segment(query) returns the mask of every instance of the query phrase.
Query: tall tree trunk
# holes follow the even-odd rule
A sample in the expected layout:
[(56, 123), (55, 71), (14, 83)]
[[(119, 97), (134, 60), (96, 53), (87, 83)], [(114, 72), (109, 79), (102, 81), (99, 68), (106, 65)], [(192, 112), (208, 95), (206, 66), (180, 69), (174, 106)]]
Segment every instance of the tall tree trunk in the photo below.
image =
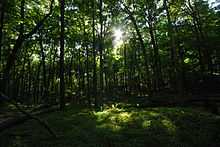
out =
[(127, 66), (128, 68), (127, 63), (127, 52), (126, 43), (124, 46), (124, 84), (123, 82), (124, 87), (124, 91), (127, 96), (128, 92), (128, 89), (127, 91), (128, 86), (127, 83), (128, 83), (127, 80), (128, 82), (127, 75), (127, 70), (128, 72)]
[(87, 83), (86, 81), (87, 85), (86, 87), (87, 91), (86, 89), (87, 92), (86, 92), (89, 105), (90, 103), (91, 105), (90, 92), (90, 82), (89, 67), (89, 53), (88, 46), (86, 46), (86, 79)]
[(45, 53), (43, 45), (42, 37), (42, 33), (39, 42), (40, 40), (39, 44), (40, 42), (40, 47), (41, 53), (40, 51), (41, 55), (40, 53), (42, 65), (43, 71), (43, 97), (42, 97), (47, 103), (47, 87), (48, 89), (47, 84), (46, 78), (47, 80), (46, 75), (46, 68), (45, 57)]
[(32, 99), (31, 94), (32, 90), (31, 92), (32, 78), (31, 70), (32, 71), (31, 67), (32, 69), (30, 57), (28, 57), (28, 70), (27, 68), (28, 72), (28, 79), (27, 77), (28, 81), (27, 91), (29, 99), (29, 104), (31, 104)]
[(95, 104), (96, 108), (98, 106), (97, 97), (97, 80), (96, 65), (96, 43), (95, 28), (95, 14), (96, 10), (95, 12), (96, 9), (95, 4), (95, 0), (92, 0), (92, 32), (93, 40), (92, 44), (93, 48), (93, 95), (95, 99)]
[(72, 51), (71, 59), (70, 60), (68, 72), (69, 72), (68, 75), (69, 73), (68, 77), (69, 75), (69, 80), (68, 85), (71, 89), (72, 91), (72, 84), (73, 86), (72, 79), (72, 70), (73, 64), (74, 54)]
[[(4, 63), (2, 59), (2, 55), (3, 51), (2, 52), (3, 46), (3, 33), (4, 21), (5, 11), (6, 3), (4, 0), (0, 2), (0, 68), (3, 68), (3, 65)], [(0, 90), (3, 91), (5, 91), (4, 87), (4, 83), (1, 83), (5, 81), (0, 81), (0, 88), (1, 86)]]
[(78, 53), (77, 57), (78, 55), (77, 59), (78, 57), (77, 69), (78, 73), (77, 71), (78, 81), (77, 79), (78, 83), (77, 96), (77, 101), (78, 103), (78, 99), (81, 95), (82, 88), (80, 87), (82, 87), (81, 83), (82, 79), (81, 81), (82, 76), (81, 78), (82, 72), (81, 61), (80, 60), (81, 58), (80, 49), (79, 47), (78, 51), (77, 55)]
[(153, 83), (154, 90), (155, 92), (160, 89), (160, 83), (162, 79), (161, 76), (160, 62), (159, 51), (157, 44), (155, 35), (154, 30), (153, 17), (154, 17), (151, 11), (153, 10), (146, 10), (148, 11), (148, 15), (147, 20), (146, 20), (149, 26), (149, 30), (151, 41), (151, 42), (153, 49), (154, 54), (152, 55), (154, 55), (153, 62), (154, 62), (153, 65), (154, 65), (153, 68), (154, 74), (153, 78), (154, 84)]
[(177, 80), (177, 74), (176, 76), (177, 72), (177, 68), (176, 70), (177, 65), (176, 52), (176, 48), (175, 44), (174, 33), (171, 19), (169, 7), (168, 0), (164, 0), (164, 7), (166, 12), (167, 20), (168, 30), (168, 34), (170, 41), (169, 39), (170, 43), (170, 57), (171, 61), (170, 68), (171, 66), (169, 73), (170, 71), (170, 80), (171, 86), (175, 91), (176, 87), (177, 83), (176, 84)]
[(40, 101), (39, 97), (40, 91), (40, 87), (39, 89), (40, 85), (40, 71), (42, 63), (39, 63), (38, 67), (37, 68), (36, 81), (35, 80), (36, 84), (36, 87), (35, 85), (36, 89), (36, 97), (35, 95), (36, 99), (36, 103), (38, 104)]
[(0, 14), (0, 67), (3, 66), (4, 62), (3, 64), (2, 55), (2, 50), (3, 42), (2, 44), (3, 38), (3, 33), (4, 21), (4, 17), (6, 4), (4, 3), (6, 3), (4, 0), (0, 2), (0, 11), (1, 9)]
[(65, 106), (65, 87), (64, 82), (65, 84), (64, 79), (64, 15), (65, 7), (64, 9), (65, 4), (65, 0), (60, 0), (60, 20), (61, 24), (60, 29), (60, 109), (63, 110)]
[[(89, 77), (90, 79), (89, 70), (89, 50), (87, 40), (87, 36), (86, 38), (87, 34), (86, 29), (85, 19), (83, 16), (83, 37), (84, 35), (83, 42), (83, 47), (85, 48), (86, 52), (86, 64), (85, 62), (86, 70), (85, 69), (86, 77), (86, 89), (85, 87), (86, 91), (86, 95), (89, 105), (91, 104), (90, 93), (90, 84)], [(84, 4), (84, 6), (83, 9), (85, 6)]]
[(99, 21), (100, 25), (99, 44), (100, 60), (100, 94), (99, 101), (101, 105), (102, 102), (102, 98), (104, 90), (103, 83), (103, 13), (102, 15), (103, 11), (103, 0), (99, 0), (99, 19), (100, 19)]
[[(55, 49), (52, 61), (52, 69), (50, 74), (51, 76), (51, 81), (52, 79), (51, 84), (51, 89), (49, 90), (54, 91), (55, 89), (55, 85), (54, 87), (55, 84), (54, 83), (57, 71), (55, 67), (56, 60), (58, 48), (55, 47)], [(54, 44), (53, 46), (55, 46)]]

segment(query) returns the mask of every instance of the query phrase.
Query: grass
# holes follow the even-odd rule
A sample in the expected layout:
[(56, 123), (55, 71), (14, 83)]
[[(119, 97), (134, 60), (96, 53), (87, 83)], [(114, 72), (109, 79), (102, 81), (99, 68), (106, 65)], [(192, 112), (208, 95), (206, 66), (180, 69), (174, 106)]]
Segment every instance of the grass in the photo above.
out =
[(65, 112), (55, 112), (42, 116), (59, 135), (57, 139), (52, 137), (38, 124), (34, 121), (28, 121), (23, 124), (10, 129), (1, 133), (0, 136), (0, 147), (124, 147), (179, 147), (220, 147), (220, 120), (217, 116), (195, 110), (188, 108), (124, 108), (110, 107), (98, 112), (92, 109), (84, 108), (77, 106), (69, 106)]

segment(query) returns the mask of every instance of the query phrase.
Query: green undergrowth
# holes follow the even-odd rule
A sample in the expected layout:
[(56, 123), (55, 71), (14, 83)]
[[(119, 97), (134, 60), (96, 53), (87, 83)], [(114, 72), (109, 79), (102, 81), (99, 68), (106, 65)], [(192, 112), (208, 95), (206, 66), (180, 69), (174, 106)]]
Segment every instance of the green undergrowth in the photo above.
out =
[(59, 138), (54, 138), (36, 122), (32, 120), (28, 121), (23, 124), (0, 133), (0, 147), (155, 147), (159, 146), (164, 147), (220, 147), (220, 118), (217, 116), (191, 109), (192, 108), (137, 108), (121, 107), (119, 108), (115, 106), (105, 108), (101, 111), (96, 111), (93, 109), (85, 108), (77, 106), (70, 106), (63, 112), (54, 112), (40, 117), (46, 120), (57, 133)]

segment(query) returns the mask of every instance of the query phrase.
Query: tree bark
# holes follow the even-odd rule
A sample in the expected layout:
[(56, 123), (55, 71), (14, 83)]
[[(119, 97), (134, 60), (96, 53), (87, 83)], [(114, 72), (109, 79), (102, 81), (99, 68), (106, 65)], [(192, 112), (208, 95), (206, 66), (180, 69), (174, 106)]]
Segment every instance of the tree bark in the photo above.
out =
[(65, 0), (60, 0), (60, 20), (61, 24), (60, 29), (60, 109), (63, 110), (65, 106), (65, 99), (64, 101), (65, 95), (64, 74), (64, 15)]
[(100, 78), (100, 93), (99, 102), (101, 105), (102, 101), (102, 98), (104, 90), (103, 79), (103, 13), (102, 15), (103, 11), (103, 0), (99, 0), (99, 18), (100, 28), (99, 41), (99, 45), (100, 61), (100, 70), (99, 74)]
[(164, 8), (166, 12), (167, 19), (168, 31), (168, 35), (170, 43), (170, 62), (171, 60), (169, 72), (170, 72), (170, 80), (171, 88), (175, 90), (176, 90), (177, 81), (176, 77), (177, 79), (177, 68), (176, 70), (177, 65), (176, 52), (176, 48), (174, 36), (174, 33), (171, 19), (169, 7), (168, 0), (164, 0)]
[(92, 0), (92, 36), (93, 40), (92, 44), (93, 48), (93, 95), (95, 100), (95, 104), (96, 108), (98, 106), (97, 99), (97, 80), (96, 65), (96, 42), (95, 27), (95, 14), (96, 10), (95, 12), (96, 8), (95, 5), (95, 0)]
[(44, 98), (46, 102), (47, 100), (47, 87), (48, 89), (47, 84), (46, 78), (47, 80), (46, 73), (46, 68), (45, 57), (45, 53), (43, 45), (42, 37), (42, 33), (39, 41), (40, 44), (40, 48), (41, 52), (40, 53), (42, 65), (43, 71), (43, 100)]
[(3, 31), (4, 23), (5, 9), (6, 5), (4, 0), (2, 2), (1, 0), (0, 7), (1, 11), (0, 12), (0, 65), (3, 66), (2, 54), (2, 50), (3, 42), (2, 44), (3, 38)]

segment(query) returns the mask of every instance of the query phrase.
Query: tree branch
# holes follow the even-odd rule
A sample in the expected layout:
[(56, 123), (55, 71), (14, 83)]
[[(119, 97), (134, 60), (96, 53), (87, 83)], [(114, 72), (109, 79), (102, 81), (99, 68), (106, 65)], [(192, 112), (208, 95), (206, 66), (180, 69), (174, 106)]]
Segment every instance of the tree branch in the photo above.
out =
[(12, 99), (2, 93), (0, 91), (0, 100), (3, 100), (10, 104), (11, 104), (16, 107), (17, 110), (23, 114), (28, 118), (36, 120), (39, 124), (47, 130), (53, 137), (57, 138), (57, 136), (53, 129), (51, 129), (49, 125), (48, 126), (47, 122), (44, 121), (28, 112), (24, 110), (15, 102), (11, 100)]
[[(20, 32), (15, 44), (10, 55), (9, 55), (6, 66), (4, 72), (4, 76), (3, 78), (4, 80), (8, 78), (10, 71), (15, 62), (18, 50), (21, 48), (24, 41), (29, 38), (38, 31), (41, 26), (42, 26), (45, 21), (52, 13), (54, 0), (51, 0), (50, 8), (48, 13), (40, 20), (30, 32), (25, 35), (22, 35), (24, 34)], [(4, 82), (2, 86), (6, 84)]]

